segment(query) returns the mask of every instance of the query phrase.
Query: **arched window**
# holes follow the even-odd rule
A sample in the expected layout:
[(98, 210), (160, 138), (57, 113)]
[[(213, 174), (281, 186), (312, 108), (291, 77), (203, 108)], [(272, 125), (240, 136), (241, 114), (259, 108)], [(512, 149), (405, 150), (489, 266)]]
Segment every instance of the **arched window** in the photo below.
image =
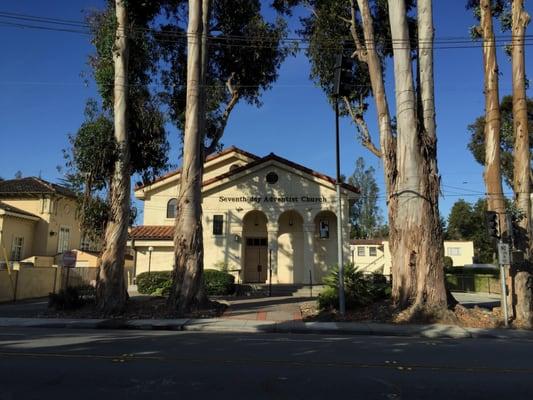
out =
[(168, 201), (167, 206), (166, 214), (166, 218), (174, 218), (176, 217), (177, 205), (177, 199), (175, 198), (173, 198)]

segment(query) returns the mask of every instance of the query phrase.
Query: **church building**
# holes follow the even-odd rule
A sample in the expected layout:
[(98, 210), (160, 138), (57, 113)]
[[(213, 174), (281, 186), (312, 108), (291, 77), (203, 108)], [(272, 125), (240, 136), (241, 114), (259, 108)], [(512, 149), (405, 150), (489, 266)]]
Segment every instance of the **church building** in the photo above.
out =
[[(204, 269), (224, 269), (235, 275), (236, 282), (251, 283), (275, 283), (300, 284), (319, 283), (331, 267), (337, 264), (337, 239), (336, 188), (334, 179), (271, 153), (262, 158), (233, 146), (207, 158), (205, 163), (202, 194), (204, 254)], [(174, 224), (180, 175), (180, 169), (167, 174), (146, 185), (135, 187), (135, 197), (143, 201), (143, 225), (131, 228), (129, 243), (135, 255), (135, 273), (154, 271), (172, 270), (174, 261), (173, 254)], [(358, 192), (357, 188), (343, 183), (341, 187), (343, 250), (344, 259), (349, 262), (349, 207)]]

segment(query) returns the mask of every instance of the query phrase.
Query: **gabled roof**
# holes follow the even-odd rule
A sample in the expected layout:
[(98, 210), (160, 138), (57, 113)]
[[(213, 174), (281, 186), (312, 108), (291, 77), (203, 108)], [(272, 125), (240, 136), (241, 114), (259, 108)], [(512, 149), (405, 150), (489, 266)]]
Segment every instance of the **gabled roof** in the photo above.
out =
[(13, 216), (16, 216), (33, 220), (37, 220), (40, 218), (39, 217), (26, 211), (20, 209), (7, 204), (0, 201), (0, 214), (5, 214)]
[(173, 240), (174, 234), (174, 226), (148, 225), (143, 225), (139, 226), (132, 227), (129, 233), (129, 239), (146, 240)]
[[(300, 171), (335, 185), (336, 180), (331, 177), (313, 170), (302, 165), (279, 156), (272, 153), (262, 158), (258, 156), (233, 146), (225, 150), (212, 156), (207, 158), (206, 162), (229, 153), (232, 152), (237, 152), (255, 160), (249, 163), (233, 169), (228, 172), (222, 174), (207, 180), (202, 183), (202, 186), (206, 186), (262, 164), (271, 161), (276, 161), (289, 167)], [(134, 190), (138, 190), (157, 182), (161, 181), (179, 173), (182, 169), (179, 169), (163, 176), (148, 184), (141, 186), (137, 186)], [(360, 193), (359, 189), (346, 183), (341, 183), (341, 187), (347, 190), (356, 193)]]
[[(206, 158), (205, 163), (209, 162), (233, 152), (240, 154), (251, 159), (256, 160), (260, 158), (258, 156), (241, 149), (234, 146), (231, 146), (217, 153), (211, 155)], [(136, 186), (133, 190), (139, 190), (171, 177), (177, 175), (181, 172), (181, 168), (170, 172), (157, 178), (151, 182), (141, 185)]]
[(50, 194), (54, 194), (67, 197), (76, 197), (75, 193), (69, 189), (63, 186), (43, 180), (43, 179), (35, 177), (27, 177), (23, 178), (0, 181), (0, 197), (25, 197), (31, 195)]
[[(203, 186), (206, 186), (234, 175), (269, 161), (275, 161), (308, 174), (332, 184), (336, 184), (336, 180), (334, 178), (318, 172), (272, 153), (262, 158), (259, 158), (255, 161), (237, 168), (213, 178), (210, 179), (203, 182)], [(341, 183), (341, 187), (355, 193), (360, 193), (359, 189), (351, 185), (345, 183)]]

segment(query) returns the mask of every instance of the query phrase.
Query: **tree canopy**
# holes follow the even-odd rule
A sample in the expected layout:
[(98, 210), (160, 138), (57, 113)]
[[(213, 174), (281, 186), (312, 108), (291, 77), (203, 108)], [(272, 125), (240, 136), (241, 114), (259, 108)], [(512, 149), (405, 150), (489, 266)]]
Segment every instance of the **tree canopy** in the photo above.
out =
[[(513, 127), (512, 96), (506, 96), (502, 99), (500, 107), (502, 118), (502, 122), (500, 136), (501, 143), (500, 144), (501, 151), (500, 155), (502, 175), (508, 185), (513, 188), (513, 156), (514, 140)], [(468, 147), (477, 162), (484, 166), (485, 160), (485, 137), (484, 133), (485, 123), (485, 117), (484, 115), (477, 118), (468, 128), (470, 135), (470, 140)], [(530, 146), (533, 146), (533, 99), (527, 99), (528, 117), (528, 130), (530, 138)]]
[[(261, 106), (261, 96), (264, 91), (269, 89), (278, 77), (278, 70), (285, 58), (296, 49), (283, 41), (287, 34), (286, 22), (279, 16), (274, 22), (268, 22), (261, 13), (261, 2), (257, 0), (233, 0), (229, 8), (227, 1), (212, 1), (212, 11), (210, 15), (210, 31), (208, 35), (208, 62), (205, 85), (207, 102), (206, 107), (207, 114), (206, 119), (205, 145), (207, 154), (217, 150), (232, 109), (241, 100), (256, 106)], [(186, 25), (186, 2), (175, 1), (166, 8), (168, 21), (162, 24), (156, 38), (161, 57), (161, 78), (165, 89), (159, 93), (168, 108), (170, 119), (182, 133), (185, 121), (184, 115), (186, 96), (186, 72), (187, 48), (185, 39)]]

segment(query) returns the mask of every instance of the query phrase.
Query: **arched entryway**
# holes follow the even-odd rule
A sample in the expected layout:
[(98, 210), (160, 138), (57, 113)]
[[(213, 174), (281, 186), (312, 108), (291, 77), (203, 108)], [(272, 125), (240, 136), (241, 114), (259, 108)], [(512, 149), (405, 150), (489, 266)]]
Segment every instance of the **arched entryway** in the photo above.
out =
[(279, 218), (278, 223), (279, 230), (278, 233), (278, 249), (277, 254), (278, 270), (278, 279), (279, 283), (291, 283), (304, 281), (303, 243), (303, 219), (299, 213), (293, 210), (289, 210), (282, 213)]
[(268, 247), (267, 218), (262, 211), (254, 210), (247, 213), (243, 219), (243, 239), (244, 243), (243, 250), (243, 281), (249, 283), (265, 283), (268, 276)]
[(315, 228), (314, 253), (315, 257), (315, 267), (313, 279), (316, 281), (320, 282), (327, 273), (331, 267), (337, 264), (337, 218), (335, 213), (329, 210), (319, 211), (314, 220)]

